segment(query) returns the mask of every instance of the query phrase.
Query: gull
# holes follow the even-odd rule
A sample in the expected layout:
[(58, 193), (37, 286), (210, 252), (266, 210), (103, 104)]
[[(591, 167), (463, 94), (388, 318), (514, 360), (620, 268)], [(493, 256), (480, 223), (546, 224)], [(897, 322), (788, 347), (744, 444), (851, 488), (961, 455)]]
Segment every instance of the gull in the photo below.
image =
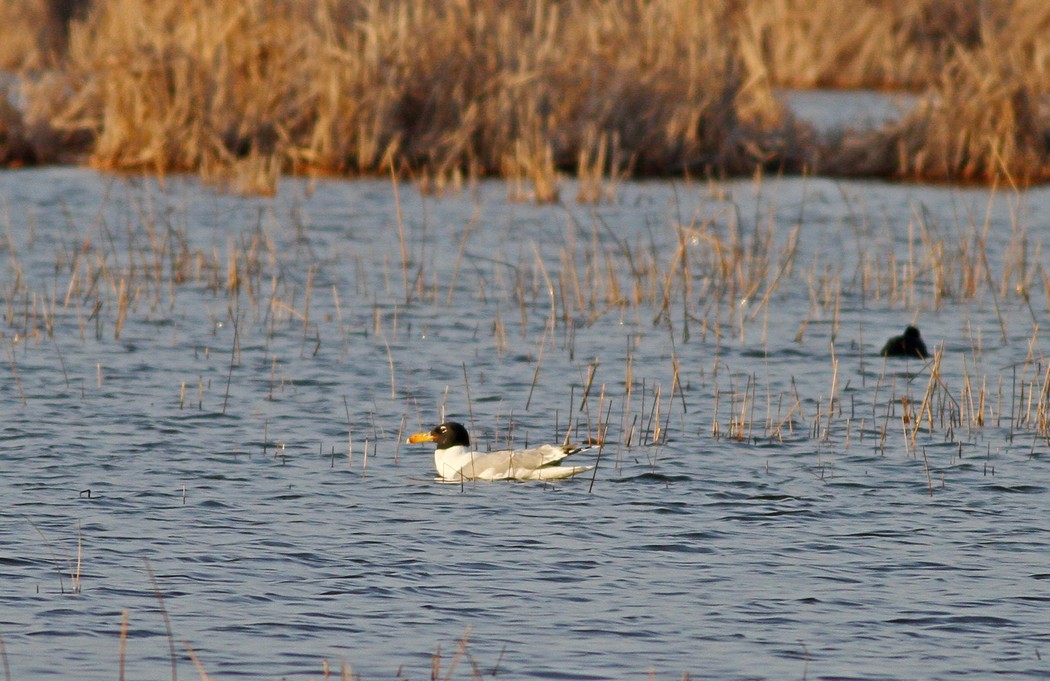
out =
[(409, 443), (433, 442), (437, 445), (434, 458), (435, 467), (442, 481), (481, 480), (552, 480), (570, 477), (591, 469), (591, 466), (561, 466), (557, 464), (570, 455), (590, 448), (582, 445), (555, 445), (545, 444), (534, 448), (502, 450), (491, 452), (476, 452), (471, 447), (468, 432), (462, 424), (455, 422), (446, 422), (437, 426), (430, 431), (417, 433), (408, 438)]

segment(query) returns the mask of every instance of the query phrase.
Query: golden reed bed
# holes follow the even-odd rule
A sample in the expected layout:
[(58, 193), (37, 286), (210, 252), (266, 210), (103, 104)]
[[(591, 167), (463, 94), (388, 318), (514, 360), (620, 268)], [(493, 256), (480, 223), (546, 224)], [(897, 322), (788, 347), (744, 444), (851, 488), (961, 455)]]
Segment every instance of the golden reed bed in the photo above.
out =
[[(159, 172), (193, 171), (245, 191), (271, 191), (280, 173), (401, 174), (434, 188), (472, 176), (501, 176), (536, 200), (556, 199), (561, 172), (579, 176), (581, 200), (600, 200), (603, 179), (626, 176), (731, 175), (767, 169), (938, 181), (1037, 182), (1050, 179), (1046, 91), (1050, 86), (1050, 4), (1039, 0), (858, 0), (846, 3), (799, 0), (596, 0), (588, 2), (465, 0), (151, 0), (10, 0), (0, 4), (0, 67), (20, 73), (20, 107), (0, 103), (0, 164), (86, 159), (97, 168)], [(905, 88), (924, 93), (919, 105), (903, 119), (883, 129), (822, 136), (792, 118), (773, 95), (776, 87)]]

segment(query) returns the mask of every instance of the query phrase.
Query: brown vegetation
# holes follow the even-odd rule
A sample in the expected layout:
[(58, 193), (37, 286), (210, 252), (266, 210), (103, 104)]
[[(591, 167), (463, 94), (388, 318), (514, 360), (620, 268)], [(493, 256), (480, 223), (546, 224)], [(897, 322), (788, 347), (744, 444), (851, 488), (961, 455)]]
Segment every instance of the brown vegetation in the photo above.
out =
[[(23, 161), (79, 151), (99, 168), (162, 172), (191, 171), (254, 191), (271, 189), (282, 171), (354, 174), (406, 173), (435, 189), (464, 176), (499, 175), (508, 178), (512, 193), (542, 200), (557, 199), (561, 172), (586, 179), (578, 199), (599, 200), (602, 179), (626, 175), (737, 174), (760, 167), (915, 179), (985, 181), (1004, 177), (1029, 182), (1050, 178), (1044, 98), (1050, 70), (1050, 7), (1036, 0), (868, 0), (846, 3), (813, 3), (802, 0), (678, 1), (563, 3), (540, 0), (509, 4), (486, 0), (376, 2), (367, 0), (231, 1), (118, 0), (86, 6), (86, 0), (15, 0), (4, 4), (0, 64), (22, 70), (27, 120), (5, 126), (22, 131), (34, 150)], [(773, 96), (773, 86), (924, 89), (924, 102), (902, 122), (884, 130), (822, 139), (792, 120)]]
[(33, 146), (26, 132), (22, 117), (16, 108), (8, 102), (7, 88), (0, 87), (0, 166), (16, 166), (35, 161), (35, 154)]
[(834, 174), (886, 176), (931, 181), (993, 182), (1002, 180), (1023, 184), (1050, 180), (1050, 114), (1045, 101), (1050, 91), (1050, 52), (1050, 4), (1021, 0), (1009, 3), (979, 3), (986, 13), (975, 12), (973, 16), (984, 16), (977, 44), (953, 43), (950, 54), (938, 69), (929, 73), (926, 91), (918, 105), (899, 122), (882, 130), (855, 134), (827, 145), (828, 170)]
[(82, 19), (86, 16), (90, 0), (6, 0), (0, 4), (0, 36), (0, 70), (12, 71), (27, 69), (35, 70), (53, 67), (59, 63), (66, 52), (69, 23), (75, 19)]
[(980, 48), (983, 31), (1002, 14), (1008, 16), (1010, 2), (988, 3), (981, 0), (863, 0), (848, 2), (811, 2), (807, 0), (753, 0), (745, 3), (742, 13), (746, 36), (775, 83), (783, 87), (813, 88), (925, 89), (955, 54)]
[(549, 195), (559, 172), (602, 157), (611, 173), (627, 167), (644, 174), (745, 172), (766, 161), (783, 162), (795, 132), (765, 82), (751, 80), (721, 32), (728, 11), (708, 2), (604, 3), (580, 6), (541, 2), (506, 5), (489, 1), (374, 3), (356, 1), (299, 3), (122, 0), (100, 4), (85, 22), (74, 24), (60, 78), (29, 87), (38, 96), (56, 88), (73, 94), (45, 114), (58, 130), (92, 134), (91, 163), (102, 168), (199, 171), (211, 175), (262, 158), (280, 170), (358, 174), (395, 170), (440, 177), (459, 172), (525, 178)]

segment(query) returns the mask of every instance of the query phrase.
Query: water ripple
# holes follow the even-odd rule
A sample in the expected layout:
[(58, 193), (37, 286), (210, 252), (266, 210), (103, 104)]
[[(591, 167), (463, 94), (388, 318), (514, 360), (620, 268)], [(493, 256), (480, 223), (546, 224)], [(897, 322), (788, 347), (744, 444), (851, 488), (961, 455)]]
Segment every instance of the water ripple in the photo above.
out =
[[(665, 228), (669, 213), (701, 216), (716, 238), (724, 211), (781, 220), (748, 183), (729, 183), (724, 197), (695, 184), (622, 183), (625, 201), (596, 207), (508, 203), (504, 185), (480, 182), (467, 198), (426, 197), (406, 186), (401, 196), (411, 290), (405, 291), (389, 181), (282, 180), (282, 194), (266, 199), (227, 196), (171, 177), (172, 188), (67, 169), (0, 172), (12, 268), (0, 269), (8, 304), (2, 389), (0, 554), (0, 627), (14, 678), (46, 678), (72, 669), (82, 679), (114, 678), (124, 610), (129, 614), (126, 678), (156, 678), (170, 673), (166, 609), (176, 643), (187, 641), (213, 678), (321, 678), (344, 661), (363, 678), (444, 678), (456, 659), (455, 677), (488, 676), (578, 680), (637, 677), (880, 679), (1045, 677), (1046, 544), (1050, 462), (1045, 445), (1008, 418), (946, 437), (941, 426), (904, 438), (902, 395), (921, 403), (930, 371), (922, 362), (888, 363), (876, 355), (883, 329), (900, 327), (901, 306), (846, 291), (835, 318), (811, 297), (808, 274), (786, 273), (757, 335), (749, 320), (681, 320), (678, 298), (712, 294), (699, 250), (689, 286), (669, 278), (676, 314), (655, 324), (647, 306), (582, 300), (596, 315), (562, 314), (560, 297), (585, 297), (592, 280), (642, 285), (618, 262), (626, 249), (639, 267), (667, 268), (684, 232)], [(404, 444), (405, 436), (444, 417), (475, 423), (474, 438), (482, 446), (590, 437), (599, 421), (612, 429), (595, 473), (555, 484), (436, 484), (430, 448)], [(843, 183), (778, 181), (790, 231), (806, 207), (797, 261), (819, 247), (824, 262), (846, 260), (870, 225), (856, 226), (841, 196), (861, 191), (888, 227), (913, 224), (915, 201), (947, 225), (974, 200), (984, 216), (988, 198), (965, 190)], [(206, 263), (260, 236), (268, 275), (233, 296), (207, 279), (138, 290), (118, 340), (108, 302), (152, 244), (141, 218), (163, 206), (155, 221)], [(1031, 312), (979, 300), (922, 312), (923, 333), (946, 341), (940, 377), (952, 392), (973, 376), (969, 337), (999, 338), (1000, 314), (1010, 342), (985, 345), (984, 366), (1019, 366), (1047, 352), (1024, 326)], [(113, 243), (96, 289), (107, 304), (92, 318), (94, 299), (60, 300), (83, 256), (67, 247), (106, 226)], [(35, 294), (53, 318), (53, 336), (22, 337)], [(995, 214), (987, 254), (996, 262), (996, 234), (1011, 234), (1015, 216)], [(829, 348), (835, 349), (839, 411), (827, 414), (833, 369)], [(452, 271), (467, 224), (475, 224), (456, 275)], [(194, 675), (180, 646), (177, 671)], [(597, 248), (597, 265), (572, 261)], [(592, 365), (596, 371), (587, 404), (582, 399)], [(554, 318), (544, 268), (556, 295)]]

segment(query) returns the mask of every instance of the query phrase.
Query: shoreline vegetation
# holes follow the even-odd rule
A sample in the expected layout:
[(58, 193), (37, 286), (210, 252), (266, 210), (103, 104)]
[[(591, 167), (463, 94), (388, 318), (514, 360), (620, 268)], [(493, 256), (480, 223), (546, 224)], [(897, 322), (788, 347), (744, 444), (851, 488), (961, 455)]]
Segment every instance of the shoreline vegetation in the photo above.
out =
[[(505, 177), (513, 194), (540, 201), (557, 201), (560, 177), (576, 176), (579, 201), (601, 201), (620, 177), (722, 177), (767, 171), (939, 182), (1031, 184), (1050, 180), (1050, 5), (1039, 0), (866, 0), (848, 3), (812, 3), (805, 0), (603, 0), (585, 3), (538, 0), (507, 4), (489, 0), (309, 0), (208, 0), (11, 0), (0, 7), (0, 68), (15, 76), (0, 86), (0, 166), (83, 162), (103, 170), (158, 173), (190, 172), (243, 193), (272, 193), (281, 174), (400, 175), (436, 192), (474, 177)], [(794, 117), (776, 97), (776, 88), (902, 89), (919, 94), (919, 103), (900, 119), (878, 128), (821, 133)]]

